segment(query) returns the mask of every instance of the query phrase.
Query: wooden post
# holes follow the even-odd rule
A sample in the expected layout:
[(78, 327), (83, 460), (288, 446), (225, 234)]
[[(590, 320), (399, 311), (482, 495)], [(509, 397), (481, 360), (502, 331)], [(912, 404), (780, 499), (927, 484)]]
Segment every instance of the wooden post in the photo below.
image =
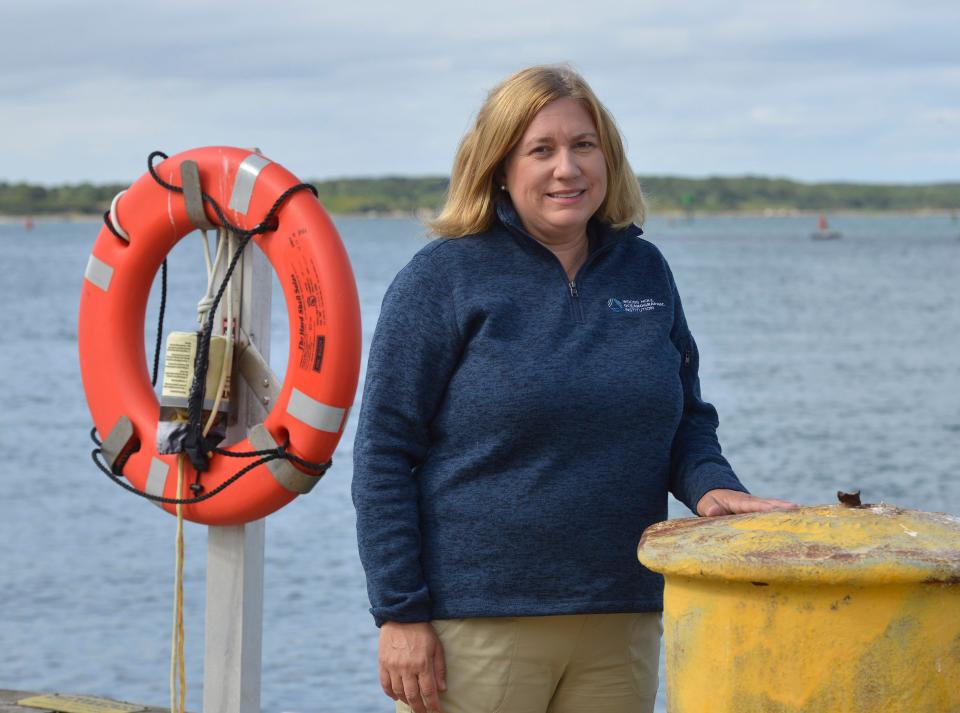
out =
[[(260, 705), (265, 529), (265, 519), (243, 525), (208, 528), (208, 556), (205, 619), (203, 713), (260, 713)], [(257, 347), (264, 359), (269, 360), (272, 270), (265, 256), (251, 241), (234, 273), (234, 282), (242, 289), (234, 289), (233, 313), (243, 337)], [(262, 421), (266, 413), (264, 405), (235, 370), (231, 377), (231, 402), (235, 401), (237, 420), (227, 431), (227, 444), (246, 438), (248, 427)], [(226, 309), (221, 305), (216, 324), (225, 326)]]

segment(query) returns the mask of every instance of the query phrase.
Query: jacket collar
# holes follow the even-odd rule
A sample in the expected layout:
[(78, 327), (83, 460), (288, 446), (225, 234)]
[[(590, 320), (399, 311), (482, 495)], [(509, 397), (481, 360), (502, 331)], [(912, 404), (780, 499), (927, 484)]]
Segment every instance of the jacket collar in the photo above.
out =
[[(643, 230), (638, 226), (631, 224), (622, 229), (617, 229), (595, 218), (591, 218), (587, 226), (587, 231), (589, 243), (589, 252), (592, 253), (601, 248), (643, 235)], [(524, 227), (517, 211), (508, 197), (503, 196), (497, 200), (496, 207), (497, 218), (509, 232), (515, 236), (522, 237), (540, 244)]]

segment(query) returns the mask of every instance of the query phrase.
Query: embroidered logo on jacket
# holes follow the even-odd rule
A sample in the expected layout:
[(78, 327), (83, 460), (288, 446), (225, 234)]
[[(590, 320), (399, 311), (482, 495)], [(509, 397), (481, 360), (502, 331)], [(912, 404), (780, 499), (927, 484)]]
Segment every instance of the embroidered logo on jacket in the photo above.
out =
[(607, 302), (608, 309), (615, 313), (636, 313), (647, 312), (664, 307), (664, 303), (655, 300), (651, 298), (639, 299), (630, 299), (610, 298)]

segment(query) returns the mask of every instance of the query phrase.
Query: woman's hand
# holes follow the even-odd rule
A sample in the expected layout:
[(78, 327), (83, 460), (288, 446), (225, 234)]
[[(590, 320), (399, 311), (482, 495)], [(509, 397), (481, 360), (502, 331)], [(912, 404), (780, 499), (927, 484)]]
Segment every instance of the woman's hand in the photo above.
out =
[(726, 489), (715, 489), (707, 492), (697, 504), (696, 510), (698, 515), (707, 517), (755, 512), (762, 512), (781, 509), (795, 509), (799, 507), (797, 504), (774, 498), (760, 498), (743, 492)]
[(381, 628), (379, 643), (379, 671), (381, 685), (386, 695), (395, 700), (400, 700), (408, 705), (417, 713), (442, 713), (438, 692), (446, 690), (444, 654), (442, 645), (430, 622), (405, 623), (385, 622)]

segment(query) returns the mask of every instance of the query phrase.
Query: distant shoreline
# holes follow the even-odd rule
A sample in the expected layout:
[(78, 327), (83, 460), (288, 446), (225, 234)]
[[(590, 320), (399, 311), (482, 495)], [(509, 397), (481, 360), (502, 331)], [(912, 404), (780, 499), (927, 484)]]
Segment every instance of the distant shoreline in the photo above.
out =
[[(900, 184), (805, 183), (784, 179), (753, 176), (698, 178), (663, 176), (639, 176), (651, 216), (710, 215), (759, 215), (763, 216), (856, 213), (960, 213), (960, 182), (909, 185)], [(341, 216), (402, 217), (431, 218), (444, 206), (450, 179), (440, 176), (414, 178), (390, 177), (311, 181), (321, 202), (331, 214)], [(36, 220), (39, 216), (88, 217), (98, 215), (108, 208), (115, 195), (127, 186), (120, 184), (81, 184), (45, 186), (0, 181), (0, 216), (16, 219), (31, 214)]]
[[(684, 220), (702, 218), (750, 218), (767, 219), (808, 217), (815, 220), (821, 213), (833, 220), (848, 217), (914, 217), (918, 218), (941, 217), (960, 219), (960, 211), (937, 209), (891, 210), (863, 209), (811, 210), (764, 209), (760, 210), (741, 210), (695, 211), (691, 214), (684, 211), (673, 210), (663, 211), (648, 211), (646, 219)], [(47, 214), (0, 214), (0, 225), (22, 224), (31, 219), (35, 225), (54, 223), (102, 223), (102, 214), (86, 213)], [(338, 213), (330, 211), (333, 218), (419, 220), (423, 222), (427, 219), (432, 218), (432, 214), (425, 216), (422, 211), (375, 211)]]

